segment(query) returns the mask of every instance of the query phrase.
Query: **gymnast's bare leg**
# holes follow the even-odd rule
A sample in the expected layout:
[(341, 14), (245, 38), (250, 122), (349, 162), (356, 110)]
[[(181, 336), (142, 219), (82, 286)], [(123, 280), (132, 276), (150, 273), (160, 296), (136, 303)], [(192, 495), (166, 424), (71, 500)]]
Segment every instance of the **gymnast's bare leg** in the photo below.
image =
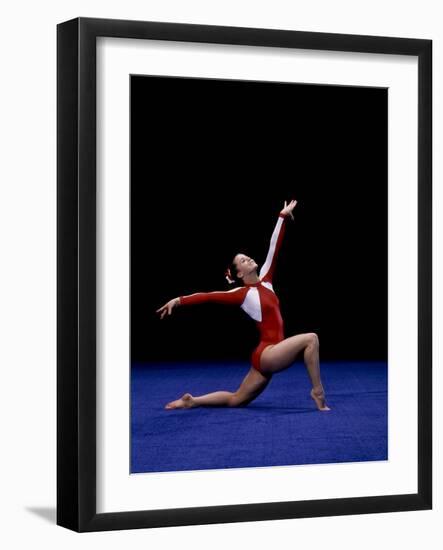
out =
[(270, 380), (270, 376), (265, 376), (252, 367), (251, 368), (238, 389), (234, 392), (222, 391), (218, 391), (199, 396), (193, 396), (187, 392), (179, 399), (169, 403), (164, 407), (168, 409), (189, 408), (201, 406), (207, 406), (214, 407), (219, 406), (234, 407), (245, 406), (261, 394), (268, 384)]
[(201, 406), (223, 406), (236, 407), (246, 405), (260, 395), (269, 383), (270, 376), (284, 370), (292, 365), (298, 355), (303, 351), (303, 357), (312, 386), (310, 394), (320, 412), (331, 410), (326, 404), (324, 390), (321, 379), (319, 361), (319, 343), (318, 336), (314, 333), (306, 333), (287, 338), (278, 344), (270, 345), (263, 350), (260, 362), (260, 367), (264, 375), (252, 367), (236, 392), (219, 391), (195, 397), (188, 393), (184, 394), (181, 398), (166, 405), (165, 409), (186, 408)]
[(292, 364), (299, 353), (303, 352), (304, 361), (312, 384), (311, 396), (320, 411), (326, 411), (330, 410), (325, 401), (325, 394), (320, 375), (319, 356), (319, 341), (318, 336), (314, 333), (306, 333), (290, 337), (276, 344), (266, 347), (262, 352), (260, 364), (261, 371), (266, 375), (271, 375), (279, 372), (287, 368)]

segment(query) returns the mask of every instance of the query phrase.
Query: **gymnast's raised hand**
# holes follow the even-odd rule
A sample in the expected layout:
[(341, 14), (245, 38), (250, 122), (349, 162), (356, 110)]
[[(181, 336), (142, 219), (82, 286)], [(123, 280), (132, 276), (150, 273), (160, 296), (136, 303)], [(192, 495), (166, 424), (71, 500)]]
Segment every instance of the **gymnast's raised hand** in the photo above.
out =
[(287, 204), (287, 201), (284, 201), (284, 207), (281, 211), (280, 213), (285, 216), (290, 216), (293, 221), (294, 219), (292, 212), (295, 207), (297, 203), (297, 201), (295, 200), (291, 200), (289, 204)]

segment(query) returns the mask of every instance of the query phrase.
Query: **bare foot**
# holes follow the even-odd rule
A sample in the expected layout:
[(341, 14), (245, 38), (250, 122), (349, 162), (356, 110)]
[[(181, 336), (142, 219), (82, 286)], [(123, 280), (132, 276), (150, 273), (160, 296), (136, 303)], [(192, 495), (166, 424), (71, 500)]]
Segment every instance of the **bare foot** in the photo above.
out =
[(194, 399), (192, 395), (188, 393), (186, 393), (179, 399), (168, 403), (165, 407), (165, 409), (171, 409), (190, 408), (194, 407), (196, 405)]
[(326, 405), (325, 400), (324, 390), (316, 390), (312, 389), (310, 394), (312, 398), (315, 402), (318, 409), (318, 410), (323, 411), (328, 411), (331, 409)]

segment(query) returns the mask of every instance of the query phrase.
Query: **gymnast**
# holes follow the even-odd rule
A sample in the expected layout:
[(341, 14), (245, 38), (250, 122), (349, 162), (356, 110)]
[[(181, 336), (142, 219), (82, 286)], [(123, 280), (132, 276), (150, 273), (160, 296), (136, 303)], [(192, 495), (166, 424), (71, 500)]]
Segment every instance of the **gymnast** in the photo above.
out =
[(298, 354), (303, 352), (303, 357), (312, 386), (310, 395), (319, 411), (330, 411), (326, 404), (324, 388), (321, 381), (319, 361), (319, 340), (316, 333), (304, 333), (284, 338), (283, 322), (280, 311), (279, 300), (274, 291), (272, 281), (277, 257), (283, 238), (288, 217), (293, 220), (293, 210), (298, 203), (293, 199), (288, 205), (285, 201), (271, 238), (269, 250), (265, 262), (257, 274), (258, 265), (253, 259), (242, 253), (237, 254), (225, 274), (229, 284), (240, 283), (243, 285), (228, 291), (197, 293), (172, 299), (157, 310), (161, 319), (172, 314), (173, 308), (210, 302), (238, 306), (255, 321), (260, 334), (260, 342), (253, 352), (251, 358), (252, 366), (236, 392), (218, 391), (196, 397), (187, 392), (179, 399), (168, 403), (164, 408), (169, 409), (189, 408), (201, 406), (218, 406), (237, 407), (247, 405), (263, 392), (273, 375), (291, 366)]

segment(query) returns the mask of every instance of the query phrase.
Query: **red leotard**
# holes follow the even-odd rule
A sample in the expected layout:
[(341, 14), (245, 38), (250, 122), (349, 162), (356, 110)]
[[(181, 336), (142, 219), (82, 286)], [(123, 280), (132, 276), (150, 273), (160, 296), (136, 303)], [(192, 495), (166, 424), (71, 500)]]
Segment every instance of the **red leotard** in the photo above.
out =
[(180, 296), (180, 305), (190, 305), (210, 302), (235, 305), (240, 306), (255, 322), (260, 334), (260, 342), (253, 352), (251, 358), (253, 367), (260, 372), (260, 358), (263, 351), (268, 345), (278, 343), (284, 339), (284, 329), (279, 304), (279, 300), (273, 289), (272, 279), (275, 268), (276, 260), (282, 241), (285, 230), (286, 217), (280, 214), (271, 238), (268, 254), (259, 274), (260, 282), (250, 284), (228, 291), (197, 293), (186, 296)]

